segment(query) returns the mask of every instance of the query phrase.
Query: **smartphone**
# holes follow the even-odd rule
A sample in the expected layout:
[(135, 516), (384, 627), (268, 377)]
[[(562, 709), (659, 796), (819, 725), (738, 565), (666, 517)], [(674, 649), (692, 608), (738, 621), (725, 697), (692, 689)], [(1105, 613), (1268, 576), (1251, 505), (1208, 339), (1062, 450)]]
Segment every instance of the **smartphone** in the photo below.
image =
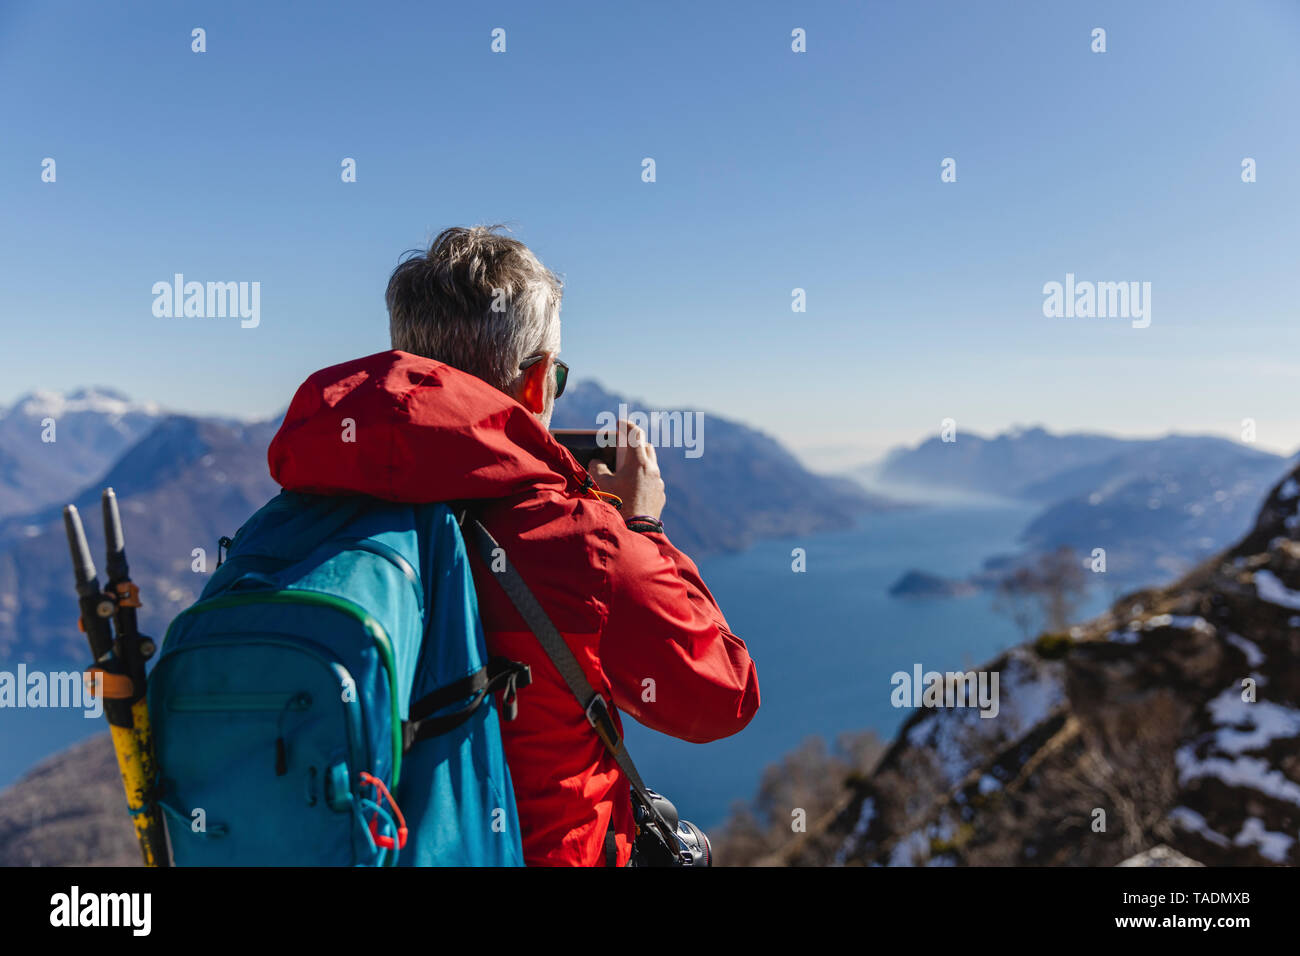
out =
[(586, 469), (590, 469), (592, 462), (599, 460), (605, 463), (612, 472), (616, 468), (617, 445), (601, 445), (597, 439), (599, 434), (607, 434), (596, 430), (570, 429), (552, 429), (551, 434), (558, 442), (568, 449), (578, 462)]

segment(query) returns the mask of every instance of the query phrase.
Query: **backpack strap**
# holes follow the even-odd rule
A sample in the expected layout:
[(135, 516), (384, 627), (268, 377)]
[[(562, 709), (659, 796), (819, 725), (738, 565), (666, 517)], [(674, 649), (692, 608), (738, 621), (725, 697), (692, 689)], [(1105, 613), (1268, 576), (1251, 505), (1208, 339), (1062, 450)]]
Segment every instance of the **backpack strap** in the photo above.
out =
[[(529, 665), (493, 656), (486, 666), (466, 677), (437, 689), (410, 705), (409, 719), (402, 724), (403, 752), (409, 751), (416, 742), (447, 733), (465, 723), (492, 694), (499, 690), (505, 690), (503, 700), (505, 721), (513, 720), (517, 713), (516, 691), (532, 682)], [(455, 702), (472, 696), (471, 700), (462, 707), (448, 714), (436, 717), (430, 716)]]
[(590, 723), (626, 777), (659, 831), (659, 837), (669, 849), (676, 846), (675, 830), (665, 820), (649, 794), (614, 724), (609, 704), (590, 684), (572, 651), (500, 546), (478, 519), (466, 513), (462, 520), (469, 525), (482, 559), (531, 630), (575, 697)]

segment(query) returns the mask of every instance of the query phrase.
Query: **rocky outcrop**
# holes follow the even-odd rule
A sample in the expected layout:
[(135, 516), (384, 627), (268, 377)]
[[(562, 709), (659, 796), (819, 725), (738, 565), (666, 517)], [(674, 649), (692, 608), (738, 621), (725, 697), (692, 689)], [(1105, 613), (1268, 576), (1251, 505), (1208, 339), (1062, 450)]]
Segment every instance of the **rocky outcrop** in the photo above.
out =
[(1300, 482), (1294, 474), (1273, 488), (1252, 530), (1238, 546), (1200, 566), (1173, 586), (1127, 595), (1101, 617), (1066, 634), (1048, 635), (1005, 654), (984, 669), (999, 673), (1000, 709), (987, 719), (974, 709), (918, 709), (869, 778), (852, 781), (847, 806), (824, 829), (791, 846), (781, 862), (875, 865), (1116, 865), (1158, 845), (1208, 866), (1300, 864), (1300, 587)]
[(968, 581), (943, 577), (916, 570), (908, 570), (887, 590), (890, 595), (896, 597), (964, 597), (977, 593), (977, 588)]
[(1203, 867), (1204, 865), (1164, 845), (1158, 845), (1119, 863), (1119, 867), (1137, 867), (1150, 868), (1173, 867)]

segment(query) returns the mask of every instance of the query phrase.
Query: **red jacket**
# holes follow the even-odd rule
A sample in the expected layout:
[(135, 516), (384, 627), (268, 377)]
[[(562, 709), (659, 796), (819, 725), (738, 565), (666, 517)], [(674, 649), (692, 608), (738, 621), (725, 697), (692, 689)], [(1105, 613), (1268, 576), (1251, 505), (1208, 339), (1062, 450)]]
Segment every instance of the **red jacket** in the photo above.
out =
[[(523, 406), (481, 380), (445, 364), (399, 351), (389, 351), (321, 370), (300, 386), (268, 453), (271, 475), (284, 489), (319, 494), (362, 494), (404, 503), (484, 499), (479, 517), (506, 552), (578, 658), (592, 686), (645, 726), (682, 739), (705, 743), (744, 729), (760, 704), (756, 670), (744, 643), (732, 633), (694, 564), (661, 534), (630, 532), (613, 506), (582, 490), (588, 475)], [(530, 865), (603, 865), (605, 832), (613, 826), (619, 866), (630, 860), (633, 826), (628, 783), (591, 727), (582, 709), (500, 587), (470, 548), (489, 653), (531, 664), (534, 683), (520, 692), (517, 719), (501, 724), (516, 795), (526, 862)], [(343, 440), (351, 418), (354, 441)]]

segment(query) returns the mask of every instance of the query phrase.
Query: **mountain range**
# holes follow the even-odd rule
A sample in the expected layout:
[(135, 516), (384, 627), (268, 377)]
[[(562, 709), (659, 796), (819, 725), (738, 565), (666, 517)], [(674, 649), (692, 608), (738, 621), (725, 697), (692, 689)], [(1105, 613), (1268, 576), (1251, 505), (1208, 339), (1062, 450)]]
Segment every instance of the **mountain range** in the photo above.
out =
[[(895, 450), (868, 473), (857, 474), (879, 489), (906, 489), (931, 499), (955, 496), (994, 498), (1028, 503), (1040, 509), (1019, 535), (1025, 553), (1019, 556), (991, 555), (982, 581), (995, 580), (1000, 570), (1064, 546), (1088, 557), (1097, 547), (1105, 550), (1108, 574), (1133, 586), (1167, 582), (1245, 534), (1267, 489), (1288, 469), (1290, 462), (1280, 456), (1218, 437), (1175, 435), (1154, 439), (1125, 439), (1086, 433), (1054, 434), (1035, 426), (990, 438), (960, 434), (954, 443), (932, 437), (915, 447)], [(931, 582), (932, 594), (944, 590)], [(910, 580), (923, 580), (923, 571)]]
[[(698, 457), (688, 457), (687, 447), (656, 446), (657, 458), (669, 492), (663, 520), (673, 542), (691, 554), (743, 550), (760, 538), (820, 532), (843, 527), (862, 511), (897, 507), (890, 499), (864, 490), (858, 483), (844, 477), (813, 475), (775, 439), (754, 428), (704, 413)], [(555, 406), (552, 428), (600, 428), (602, 413), (614, 413), (624, 404), (632, 411), (678, 411), (687, 416), (695, 412), (657, 408), (612, 394), (589, 380), (571, 388)]]
[(896, 486), (935, 493), (959, 493), (1026, 500), (1046, 501), (1059, 496), (1056, 489), (1042, 483), (1056, 475), (1097, 464), (1122, 452), (1129, 443), (1123, 438), (1089, 433), (1052, 434), (1040, 426), (1014, 429), (990, 438), (958, 431), (953, 442), (932, 436), (914, 447), (895, 448), (867, 472), (884, 487)]
[[(84, 638), (75, 630), (76, 608), (60, 507), (71, 500), (82, 513), (95, 555), (100, 554), (99, 491), (114, 486), (121, 506), (133, 576), (143, 592), (145, 629), (161, 632), (169, 620), (196, 599), (216, 562), (218, 538), (229, 534), (278, 490), (267, 471), (266, 450), (282, 416), (255, 423), (166, 413), (155, 406), (135, 404), (109, 389), (93, 389), (62, 396), (50, 393), (24, 398), (0, 415), (5, 460), (13, 467), (0, 473), (0, 501), (10, 502), (8, 514), (0, 514), (0, 660), (40, 655), (76, 659), (85, 653)], [(846, 480), (812, 474), (773, 439), (752, 428), (718, 417), (706, 416), (700, 457), (687, 458), (683, 448), (657, 449), (670, 501), (663, 517), (672, 540), (693, 555), (741, 549), (763, 536), (810, 533), (839, 527), (864, 510), (886, 506), (886, 502)], [(558, 404), (554, 427), (597, 427), (596, 415), (630, 402), (591, 383), (577, 384)], [(41, 442), (42, 420), (54, 419), (56, 442)]]

